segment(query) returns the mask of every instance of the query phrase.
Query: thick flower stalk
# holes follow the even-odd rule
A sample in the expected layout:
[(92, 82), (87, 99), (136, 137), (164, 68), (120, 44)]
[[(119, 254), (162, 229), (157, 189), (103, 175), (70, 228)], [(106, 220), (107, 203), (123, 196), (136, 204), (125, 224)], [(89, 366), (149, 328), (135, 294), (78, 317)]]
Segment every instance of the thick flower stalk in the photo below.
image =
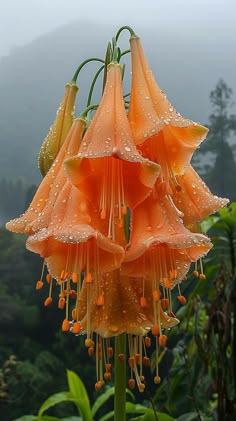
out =
[[(125, 364), (126, 357), (130, 373), (128, 384), (132, 390), (136, 385), (141, 393), (145, 388), (144, 367), (150, 367), (150, 356), (148, 352), (152, 343), (156, 349), (154, 383), (160, 383), (158, 364), (165, 352), (167, 341), (167, 330), (179, 323), (175, 315), (176, 304), (186, 304), (186, 299), (181, 292), (181, 282), (185, 280), (192, 263), (200, 262), (201, 271), (200, 278), (204, 279), (202, 259), (211, 248), (210, 239), (196, 230), (196, 225), (205, 217), (226, 205), (228, 201), (213, 195), (191, 166), (190, 161), (194, 152), (207, 135), (207, 129), (183, 117), (175, 110), (157, 84), (145, 57), (140, 40), (129, 27), (131, 34), (130, 44), (131, 50), (132, 74), (130, 101), (123, 94), (123, 68), (120, 62), (123, 54), (116, 43), (122, 28), (108, 47), (105, 63), (100, 59), (88, 59), (78, 67), (72, 82), (68, 85), (54, 124), (41, 149), (39, 160), (41, 170), (44, 177), (27, 211), (6, 225), (9, 230), (28, 234), (27, 248), (43, 257), (43, 271), (40, 279), (36, 284), (36, 289), (43, 288), (45, 277), (50, 289), (45, 298), (46, 307), (54, 302), (53, 288), (58, 287), (58, 307), (65, 311), (62, 324), (62, 331), (70, 331), (76, 335), (86, 334), (85, 344), (89, 355), (96, 358), (96, 390), (112, 378), (113, 338), (117, 337), (115, 357), (119, 364)], [(87, 107), (80, 117), (75, 119), (73, 114), (76, 91), (75, 80), (84, 64), (96, 60), (104, 63), (95, 75), (89, 91)], [(91, 104), (93, 89), (100, 73), (104, 68), (104, 90), (99, 104)], [(116, 382), (120, 385), (119, 376), (125, 373), (124, 369), (116, 371)], [(127, 357), (125, 353), (125, 335), (127, 335)], [(177, 299), (171, 292), (177, 287)], [(121, 418), (124, 419), (124, 407)]]

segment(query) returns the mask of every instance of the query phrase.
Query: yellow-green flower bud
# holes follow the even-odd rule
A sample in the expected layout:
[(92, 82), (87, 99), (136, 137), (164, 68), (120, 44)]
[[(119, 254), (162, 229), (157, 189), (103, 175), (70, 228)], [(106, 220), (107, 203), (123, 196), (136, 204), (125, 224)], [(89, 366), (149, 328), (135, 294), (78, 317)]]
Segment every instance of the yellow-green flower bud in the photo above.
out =
[(74, 117), (74, 111), (76, 95), (78, 90), (77, 86), (74, 82), (66, 83), (65, 92), (55, 118), (54, 122), (49, 131), (43, 143), (39, 154), (38, 163), (41, 173), (44, 177), (50, 168), (58, 153), (72, 125)]

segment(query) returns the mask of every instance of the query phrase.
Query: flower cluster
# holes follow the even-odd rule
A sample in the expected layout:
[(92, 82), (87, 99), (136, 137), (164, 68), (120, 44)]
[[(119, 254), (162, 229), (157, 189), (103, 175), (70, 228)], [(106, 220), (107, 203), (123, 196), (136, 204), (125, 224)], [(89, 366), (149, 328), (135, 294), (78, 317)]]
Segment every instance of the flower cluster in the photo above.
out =
[[(49, 293), (45, 301), (45, 306), (51, 305), (53, 284), (59, 288), (58, 307), (66, 311), (61, 330), (86, 335), (85, 343), (90, 356), (96, 355), (97, 371), (96, 389), (100, 389), (105, 380), (111, 379), (111, 360), (113, 353), (111, 338), (125, 332), (128, 336), (130, 377), (129, 386), (133, 389), (136, 383), (140, 391), (144, 390), (143, 366), (151, 365), (146, 350), (153, 340), (156, 348), (156, 366), (154, 382), (159, 384), (158, 361), (160, 350), (166, 347), (166, 330), (179, 323), (173, 309), (172, 289), (177, 286), (177, 302), (184, 305), (187, 299), (181, 294), (180, 285), (185, 279), (192, 262), (196, 264), (195, 275), (205, 279), (201, 259), (211, 248), (210, 239), (198, 231), (198, 222), (227, 204), (227, 200), (213, 196), (189, 163), (194, 152), (207, 135), (207, 129), (183, 117), (175, 110), (157, 84), (145, 57), (139, 37), (132, 33), (130, 41), (132, 72), (130, 99), (126, 100), (123, 95), (123, 67), (119, 62), (122, 55), (116, 44), (110, 47), (110, 58), (105, 64), (105, 85), (101, 100), (97, 107), (90, 107), (79, 118), (74, 118), (74, 107), (77, 89), (75, 81), (68, 84), (54, 123), (41, 149), (39, 163), (44, 177), (27, 211), (18, 218), (7, 223), (7, 230), (28, 234), (27, 248), (44, 258), (43, 269), (48, 268), (36, 285), (36, 290), (43, 287), (45, 278), (49, 285)], [(120, 354), (120, 360), (125, 359), (124, 355)]]

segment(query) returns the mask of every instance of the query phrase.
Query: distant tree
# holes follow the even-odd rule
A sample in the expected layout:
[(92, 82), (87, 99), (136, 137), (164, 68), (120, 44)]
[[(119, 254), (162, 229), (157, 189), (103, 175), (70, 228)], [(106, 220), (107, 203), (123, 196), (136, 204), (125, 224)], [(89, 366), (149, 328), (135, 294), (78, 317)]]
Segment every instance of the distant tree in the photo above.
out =
[(210, 101), (212, 105), (213, 111), (209, 118), (209, 132), (206, 143), (205, 141), (201, 147), (200, 152), (197, 158), (198, 162), (195, 162), (199, 168), (199, 161), (204, 162), (203, 176), (215, 194), (228, 197), (232, 200), (236, 200), (236, 191), (234, 186), (235, 182), (236, 169), (236, 165), (233, 153), (236, 149), (236, 143), (233, 136), (236, 132), (236, 115), (230, 114), (231, 107), (233, 106), (232, 96), (233, 92), (221, 78), (215, 88), (210, 94)]

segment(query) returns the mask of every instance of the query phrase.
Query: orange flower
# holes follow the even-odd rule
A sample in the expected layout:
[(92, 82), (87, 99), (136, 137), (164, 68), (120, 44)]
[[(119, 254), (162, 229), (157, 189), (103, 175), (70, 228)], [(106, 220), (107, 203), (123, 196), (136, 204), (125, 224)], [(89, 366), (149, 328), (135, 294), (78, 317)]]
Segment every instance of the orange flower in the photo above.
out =
[(133, 208), (149, 195), (159, 174), (159, 166), (142, 157), (138, 152), (133, 144), (132, 135), (126, 115), (122, 93), (121, 66), (112, 62), (108, 67), (106, 85), (102, 99), (90, 125), (84, 137), (77, 157), (65, 160), (66, 172), (71, 182), (80, 189), (95, 207), (99, 208), (101, 217), (106, 223), (106, 235), (115, 238), (116, 225), (123, 226), (123, 216), (127, 211), (127, 206)]
[[(84, 119), (78, 118), (74, 122), (72, 127), (52, 166), (41, 183), (28, 209), (21, 217), (11, 220), (6, 226), (8, 230), (15, 232), (32, 234), (41, 228), (47, 228), (50, 222), (54, 204), (61, 190), (64, 186), (66, 182), (66, 177), (62, 165), (66, 157), (76, 154), (79, 148), (82, 136), (86, 123)], [(61, 202), (61, 206), (63, 209), (66, 205), (66, 200)]]
[(40, 150), (38, 162), (40, 170), (43, 176), (45, 176), (55, 159), (62, 145), (63, 144), (72, 125), (74, 117), (74, 108), (76, 96), (78, 89), (77, 85), (73, 82), (71, 82), (66, 84), (65, 88), (65, 92), (59, 108), (54, 122), (50, 129), (48, 134), (45, 139)]
[(93, 219), (91, 207), (80, 191), (67, 182), (63, 187), (53, 207), (51, 214), (51, 219), (48, 228), (42, 228), (28, 238), (26, 245), (28, 249), (38, 254), (45, 259), (49, 272), (55, 279), (60, 280), (60, 276), (63, 270), (67, 275), (66, 279), (72, 280), (74, 274), (84, 272), (85, 274), (89, 273), (93, 276), (98, 275), (102, 272), (112, 270), (118, 267), (121, 263), (124, 252), (123, 248), (101, 234), (98, 230), (93, 228), (90, 224)]
[[(128, 116), (130, 123), (135, 143), (144, 156), (161, 165), (163, 180), (168, 183), (170, 179), (174, 182), (176, 175), (180, 175), (184, 173), (191, 159), (192, 155), (195, 150), (204, 139), (208, 130), (204, 127), (184, 118), (175, 110), (157, 84), (146, 60), (140, 41), (139, 37), (131, 37), (130, 43), (131, 47), (132, 67), (132, 80), (129, 112)], [(178, 187), (177, 183), (174, 184)]]
[[(134, 335), (146, 335), (150, 330), (154, 323), (154, 312), (152, 298), (151, 288), (147, 286), (146, 294), (147, 298), (146, 308), (141, 307), (141, 299), (143, 292), (143, 278), (129, 278), (126, 276), (120, 276), (120, 270), (107, 273), (104, 273), (98, 282), (94, 281), (94, 286), (90, 294), (90, 304), (91, 302), (90, 312), (87, 311), (88, 284), (84, 283), (81, 293), (78, 300), (78, 319), (80, 320), (81, 328), (85, 331), (87, 331), (88, 316), (90, 319), (90, 329), (104, 338), (115, 336), (125, 332)], [(159, 302), (159, 312), (158, 325), (162, 328), (169, 328), (179, 323), (176, 318), (168, 316), (162, 309)], [(102, 304), (100, 298), (103, 297)]]
[(131, 238), (131, 245), (126, 255), (122, 266), (122, 270), (131, 276), (148, 276), (153, 281), (153, 290), (159, 290), (160, 284), (167, 288), (173, 288), (173, 286), (183, 279), (189, 269), (190, 263), (197, 260), (208, 252), (211, 247), (210, 240), (201, 234), (193, 234), (185, 228), (174, 207), (166, 197), (156, 199), (151, 195), (133, 211)]
[(207, 216), (212, 214), (216, 212), (227, 205), (229, 199), (220, 198), (212, 194), (204, 182), (195, 171), (190, 164), (188, 168), (184, 175), (176, 177), (177, 182), (181, 188), (179, 191), (173, 190), (173, 200), (178, 209), (180, 209), (183, 213), (183, 219), (185, 224), (191, 224), (203, 220)]

